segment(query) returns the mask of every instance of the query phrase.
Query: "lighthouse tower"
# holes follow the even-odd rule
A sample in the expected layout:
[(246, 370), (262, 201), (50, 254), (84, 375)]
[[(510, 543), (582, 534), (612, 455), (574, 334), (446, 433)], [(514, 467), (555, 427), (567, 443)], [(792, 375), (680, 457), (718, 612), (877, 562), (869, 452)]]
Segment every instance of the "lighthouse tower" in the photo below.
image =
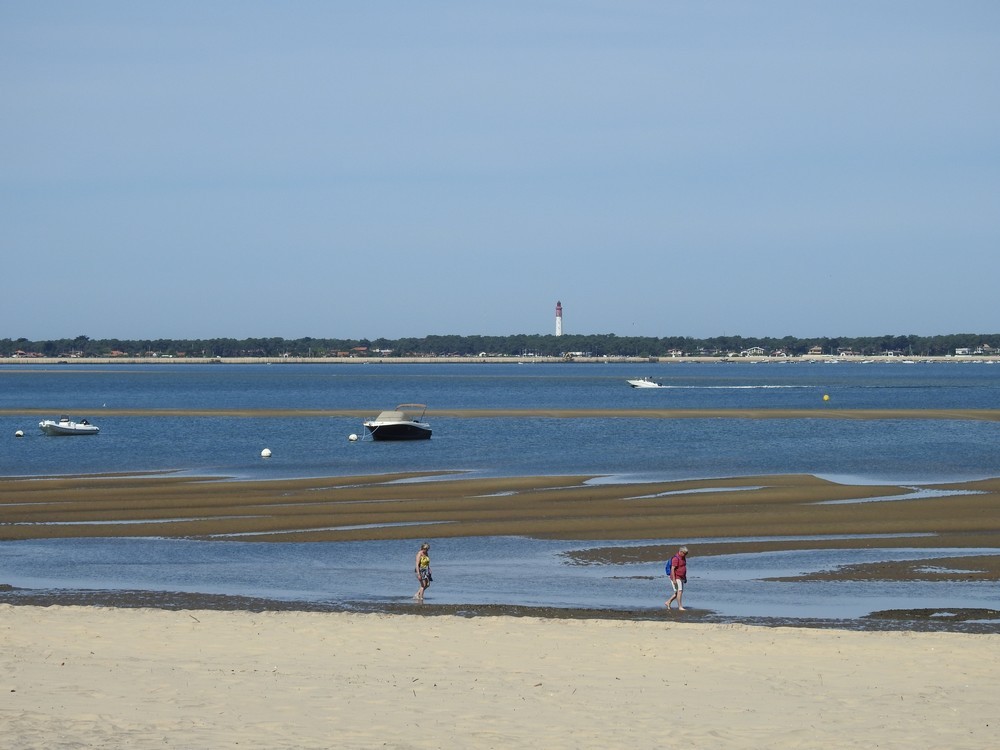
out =
[(562, 327), (562, 308), (561, 301), (557, 301), (555, 312), (555, 336), (561, 336), (563, 332)]

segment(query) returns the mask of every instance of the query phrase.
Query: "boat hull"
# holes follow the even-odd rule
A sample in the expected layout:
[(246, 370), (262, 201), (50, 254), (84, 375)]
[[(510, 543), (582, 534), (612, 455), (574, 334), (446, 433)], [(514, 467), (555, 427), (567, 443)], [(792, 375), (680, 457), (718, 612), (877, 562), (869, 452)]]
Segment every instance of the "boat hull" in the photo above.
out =
[(372, 439), (378, 441), (398, 441), (430, 439), (432, 432), (430, 426), (411, 423), (394, 423), (380, 424), (376, 422), (363, 423)]
[(93, 425), (62, 421), (58, 422), (50, 420), (39, 422), (39, 428), (45, 435), (54, 436), (68, 436), (95, 435), (99, 433), (99, 428)]

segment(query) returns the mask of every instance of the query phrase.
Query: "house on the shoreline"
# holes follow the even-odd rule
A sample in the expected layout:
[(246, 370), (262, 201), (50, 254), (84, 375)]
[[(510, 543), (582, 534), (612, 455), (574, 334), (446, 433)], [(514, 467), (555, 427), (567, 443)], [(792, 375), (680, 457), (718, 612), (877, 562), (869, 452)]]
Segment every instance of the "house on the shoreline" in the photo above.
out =
[(982, 344), (973, 349), (969, 347), (956, 348), (954, 351), (955, 356), (962, 356), (979, 355), (992, 356), (997, 353), (998, 349), (988, 344)]

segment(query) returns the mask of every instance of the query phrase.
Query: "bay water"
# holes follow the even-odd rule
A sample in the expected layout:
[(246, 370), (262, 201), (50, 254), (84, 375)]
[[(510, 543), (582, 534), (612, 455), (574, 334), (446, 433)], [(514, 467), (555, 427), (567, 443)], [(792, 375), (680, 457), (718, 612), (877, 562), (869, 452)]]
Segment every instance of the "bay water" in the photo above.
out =
[[(695, 478), (770, 473), (803, 473), (876, 481), (954, 481), (1000, 475), (1000, 423), (938, 420), (833, 420), (819, 418), (829, 409), (1000, 409), (1000, 365), (947, 363), (887, 364), (602, 364), (175, 365), (0, 367), (0, 410), (51, 409), (50, 417), (87, 418), (102, 429), (95, 440), (51, 441), (37, 431), (38, 416), (0, 415), (0, 435), (7, 437), (22, 429), (25, 438), (1, 443), (0, 476), (34, 476), (85, 472), (170, 470), (247, 478), (331, 476), (402, 471), (462, 470), (481, 475), (596, 474), (642, 479)], [(434, 434), (430, 442), (352, 444), (348, 435), (364, 435), (360, 419), (203, 416), (102, 417), (103, 409), (353, 409), (376, 413), (404, 402), (421, 402), (433, 409), (804, 409), (817, 411), (817, 419), (672, 419), (432, 418)], [(653, 375), (667, 388), (631, 389), (626, 378)], [(273, 453), (268, 462), (259, 457), (264, 447)]]

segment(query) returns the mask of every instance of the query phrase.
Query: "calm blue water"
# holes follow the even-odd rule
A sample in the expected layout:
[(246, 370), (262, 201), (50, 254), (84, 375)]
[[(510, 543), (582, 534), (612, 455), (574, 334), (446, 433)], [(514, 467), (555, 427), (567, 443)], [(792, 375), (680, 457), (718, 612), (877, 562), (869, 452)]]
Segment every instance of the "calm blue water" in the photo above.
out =
[[(432, 418), (434, 438), (416, 443), (349, 442), (347, 435), (362, 432), (360, 420), (339, 418), (101, 417), (101, 409), (361, 409), (373, 414), (402, 402), (421, 402), (433, 409), (518, 408), (645, 408), (865, 409), (1000, 409), (1000, 367), (982, 364), (661, 364), (637, 366), (619, 364), (297, 365), (21, 366), (0, 369), (0, 410), (43, 409), (88, 419), (102, 428), (97, 438), (45, 438), (37, 429), (38, 416), (0, 415), (0, 476), (32, 476), (85, 472), (173, 470), (247, 478), (344, 475), (413, 470), (467, 470), (484, 476), (595, 474), (626, 481), (761, 474), (810, 473), (841, 480), (919, 484), (1000, 476), (1000, 423), (937, 420), (519, 419)], [(23, 587), (140, 589), (234, 594), (338, 603), (404, 601), (411, 595), (412, 542), (266, 544), (127, 539), (12, 542), (0, 544), (0, 581)], [(1000, 608), (996, 584), (774, 583), (758, 577), (830, 569), (840, 564), (978, 552), (946, 550), (880, 550), (825, 550), (693, 559), (688, 604), (733, 617), (858, 617), (873, 610), (930, 606)], [(623, 609), (662, 606), (665, 591), (660, 566), (583, 566), (570, 564), (564, 553), (600, 544), (504, 539), (436, 540), (434, 601), (457, 604), (488, 603)], [(651, 375), (670, 387), (656, 390), (632, 390), (626, 378)], [(259, 457), (264, 446), (273, 450), (270, 460)], [(504, 560), (504, 575), (496, 575), (497, 559)]]
[[(462, 470), (496, 476), (531, 474), (613, 474), (635, 479), (706, 477), (789, 472), (877, 481), (951, 481), (1000, 475), (1000, 423), (923, 420), (555, 419), (431, 419), (435, 434), (430, 442), (400, 444), (347, 441), (348, 434), (364, 434), (359, 420), (343, 418), (101, 417), (104, 408), (211, 409), (363, 409), (372, 414), (408, 400), (428, 404), (430, 410), (454, 408), (757, 408), (761, 409), (902, 408), (907, 409), (1000, 408), (1000, 366), (965, 364), (663, 364), (641, 366), (580, 364), (486, 365), (197, 365), (12, 367), (0, 370), (0, 409), (41, 408), (89, 420), (102, 428), (98, 437), (72, 440), (46, 438), (37, 430), (38, 417), (0, 416), (0, 436), (23, 430), (25, 438), (3, 441), (0, 475), (47, 475), (79, 472), (173, 470), (248, 478), (339, 475), (407, 470)], [(625, 378), (649, 374), (663, 381), (669, 388), (638, 391), (625, 386)], [(269, 461), (259, 458), (264, 447), (273, 451)]]

